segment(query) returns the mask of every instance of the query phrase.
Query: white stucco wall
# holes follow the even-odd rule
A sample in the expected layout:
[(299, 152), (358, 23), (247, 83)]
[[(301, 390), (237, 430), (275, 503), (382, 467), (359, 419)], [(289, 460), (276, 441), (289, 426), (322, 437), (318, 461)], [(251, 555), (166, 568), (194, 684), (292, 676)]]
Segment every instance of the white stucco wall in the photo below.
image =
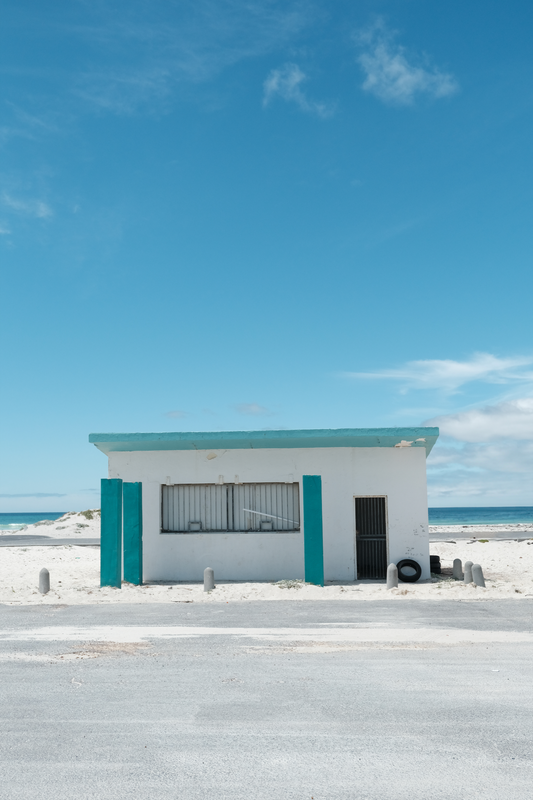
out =
[[(204, 533), (160, 534), (161, 487), (169, 478), (171, 483), (217, 483), (221, 474), (225, 483), (299, 481), (302, 505), (302, 475), (308, 474), (322, 475), (324, 566), (325, 580), (353, 581), (356, 577), (355, 552), (355, 518), (354, 497), (359, 496), (386, 496), (388, 523), (388, 561), (398, 562), (401, 558), (413, 558), (423, 567), (422, 579), (430, 578), (425, 448), (328, 448), (118, 452), (109, 454), (109, 477), (143, 482), (143, 507), (144, 577), (148, 580), (201, 580), (205, 566), (212, 566), (218, 580), (277, 580), (285, 578), (304, 578), (303, 530), (296, 533)], [(208, 454), (216, 453), (217, 458), (207, 459)]]

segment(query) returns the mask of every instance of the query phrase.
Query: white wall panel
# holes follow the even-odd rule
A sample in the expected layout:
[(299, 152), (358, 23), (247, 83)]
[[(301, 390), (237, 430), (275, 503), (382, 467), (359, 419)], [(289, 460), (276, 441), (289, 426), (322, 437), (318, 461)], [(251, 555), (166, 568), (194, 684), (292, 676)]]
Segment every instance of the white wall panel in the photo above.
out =
[(161, 534), (161, 487), (165, 484), (218, 484), (219, 476), (228, 484), (300, 482), (304, 473), (322, 475), (324, 547), (324, 568), (326, 580), (353, 581), (355, 576), (355, 496), (387, 496), (389, 560), (396, 562), (402, 558), (413, 558), (421, 564), (424, 578), (430, 578), (425, 448), (375, 448), (315, 448), (197, 451), (140, 451), (111, 453), (109, 457), (109, 476), (143, 483), (144, 572), (146, 579), (201, 580), (201, 571), (216, 558), (220, 577), (230, 580), (263, 580), (287, 577), (303, 577), (303, 533), (241, 535), (236, 533), (174, 536)]

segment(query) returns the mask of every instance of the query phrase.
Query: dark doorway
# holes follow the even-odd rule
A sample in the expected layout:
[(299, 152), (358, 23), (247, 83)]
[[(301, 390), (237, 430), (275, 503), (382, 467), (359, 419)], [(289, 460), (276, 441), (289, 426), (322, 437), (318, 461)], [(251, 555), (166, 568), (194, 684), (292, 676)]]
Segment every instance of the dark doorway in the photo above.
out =
[(361, 497), (355, 499), (357, 572), (359, 579), (382, 579), (386, 577), (387, 561), (386, 514), (385, 497)]

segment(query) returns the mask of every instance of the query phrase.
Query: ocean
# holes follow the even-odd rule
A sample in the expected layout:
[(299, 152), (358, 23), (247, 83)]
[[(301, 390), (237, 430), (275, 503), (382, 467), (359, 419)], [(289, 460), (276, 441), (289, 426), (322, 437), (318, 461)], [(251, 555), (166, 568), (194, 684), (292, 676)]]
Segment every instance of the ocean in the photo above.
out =
[(15, 531), (26, 525), (30, 525), (43, 520), (55, 520), (63, 516), (66, 512), (63, 511), (59, 512), (40, 512), (0, 513), (0, 530), (7, 531)]
[[(533, 523), (533, 507), (478, 507), (464, 508), (459, 507), (455, 508), (429, 508), (429, 525), (465, 525)], [(9, 531), (15, 531), (24, 526), (43, 520), (56, 520), (66, 512), (40, 512), (0, 513), (0, 530)]]
[(501, 524), (533, 523), (533, 507), (478, 507), (464, 508), (459, 507), (455, 508), (429, 508), (429, 525), (468, 525)]

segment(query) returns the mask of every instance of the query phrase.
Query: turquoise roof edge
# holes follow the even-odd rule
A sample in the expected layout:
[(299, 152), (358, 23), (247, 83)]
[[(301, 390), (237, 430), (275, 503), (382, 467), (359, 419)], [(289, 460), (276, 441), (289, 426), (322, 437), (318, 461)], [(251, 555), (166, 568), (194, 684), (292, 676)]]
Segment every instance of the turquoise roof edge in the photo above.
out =
[(440, 430), (436, 427), (400, 428), (324, 429), (248, 431), (136, 433), (94, 433), (89, 435), (89, 441), (104, 453), (138, 451), (177, 450), (254, 449), (285, 448), (362, 447), (391, 447), (400, 446), (425, 447), (427, 457), (438, 437)]

